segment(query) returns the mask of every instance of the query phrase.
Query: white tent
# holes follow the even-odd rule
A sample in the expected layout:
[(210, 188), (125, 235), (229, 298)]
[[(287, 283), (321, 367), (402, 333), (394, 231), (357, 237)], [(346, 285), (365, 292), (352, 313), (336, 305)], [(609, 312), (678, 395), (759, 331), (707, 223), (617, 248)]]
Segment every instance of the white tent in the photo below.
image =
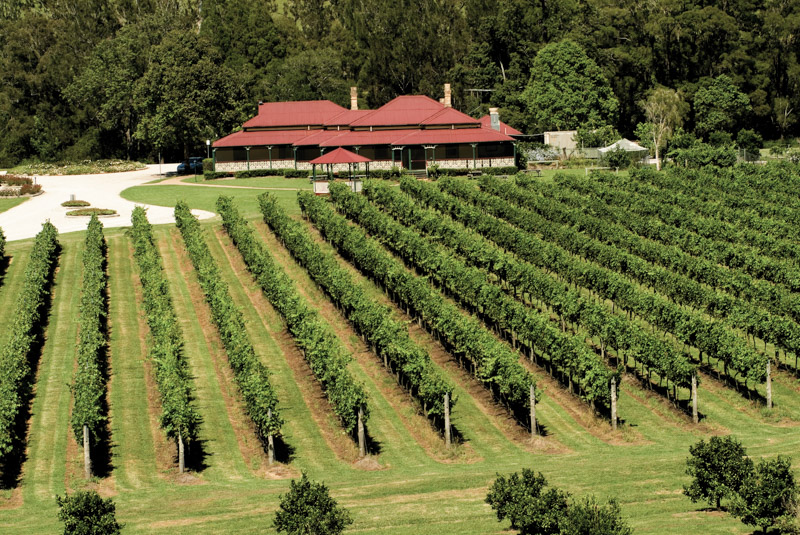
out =
[(649, 152), (649, 149), (641, 146), (636, 143), (624, 138), (606, 147), (600, 148), (599, 151), (602, 155), (610, 151), (620, 150), (624, 150), (628, 152)]

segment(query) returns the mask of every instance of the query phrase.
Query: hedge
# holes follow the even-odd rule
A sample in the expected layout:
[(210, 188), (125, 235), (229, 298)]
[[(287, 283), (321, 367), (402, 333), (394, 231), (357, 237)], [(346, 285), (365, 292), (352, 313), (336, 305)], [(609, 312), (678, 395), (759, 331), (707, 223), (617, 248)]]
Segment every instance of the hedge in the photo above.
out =
[(29, 262), (25, 272), (23, 286), (18, 296), (15, 309), (10, 311), (11, 324), (7, 331), (6, 344), (0, 351), (0, 462), (13, 451), (15, 440), (23, 438), (17, 436), (17, 421), (21, 413), (27, 406), (27, 401), (32, 393), (34, 379), (31, 366), (38, 360), (38, 355), (28, 355), (38, 338), (38, 331), (44, 310), (44, 303), (50, 292), (51, 277), (56, 264), (59, 251), (56, 228), (47, 221), (35, 239)]
[(429, 177), (434, 178), (447, 175), (452, 176), (465, 176), (472, 172), (473, 173), (479, 172), (488, 175), (516, 175), (520, 170), (515, 166), (491, 167), (484, 167), (475, 169), (471, 168), (440, 168), (437, 166), (432, 166), (428, 168), (428, 173)]
[(222, 172), (208, 171), (204, 171), (203, 176), (205, 180), (212, 180), (229, 177), (231, 173)]

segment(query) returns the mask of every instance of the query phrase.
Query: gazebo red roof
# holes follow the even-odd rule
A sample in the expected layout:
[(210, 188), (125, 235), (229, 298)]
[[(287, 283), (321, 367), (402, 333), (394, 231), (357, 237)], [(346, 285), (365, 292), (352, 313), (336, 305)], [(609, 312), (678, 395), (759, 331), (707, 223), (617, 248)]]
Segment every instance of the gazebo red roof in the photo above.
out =
[(312, 164), (329, 164), (352, 163), (365, 163), (373, 161), (363, 156), (354, 153), (343, 148), (338, 148), (315, 159), (310, 162)]

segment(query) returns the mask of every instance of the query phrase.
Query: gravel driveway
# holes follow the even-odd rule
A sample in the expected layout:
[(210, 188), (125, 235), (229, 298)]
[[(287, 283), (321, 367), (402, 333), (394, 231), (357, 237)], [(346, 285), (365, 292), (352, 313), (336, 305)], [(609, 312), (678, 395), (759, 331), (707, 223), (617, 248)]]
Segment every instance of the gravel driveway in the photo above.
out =
[[(120, 217), (112, 217), (100, 218), (105, 228), (129, 226), (132, 210), (137, 204), (120, 197), (120, 193), (127, 188), (160, 178), (157, 174), (160, 167), (156, 164), (143, 170), (130, 172), (86, 175), (56, 176), (38, 176), (37, 183), (42, 185), (44, 193), (0, 214), (0, 225), (7, 240), (11, 241), (34, 237), (41, 230), (41, 226), (47, 219), (62, 233), (85, 230), (89, 217), (69, 218), (64, 214), (70, 209), (62, 207), (61, 203), (70, 199), (70, 195), (74, 194), (76, 199), (90, 202), (92, 207), (115, 209)], [(173, 208), (143, 205), (147, 207), (148, 218), (151, 224), (174, 223)], [(215, 214), (201, 210), (193, 210), (194, 214), (202, 219), (213, 217)], [(163, 172), (176, 171), (177, 164), (161, 166)]]

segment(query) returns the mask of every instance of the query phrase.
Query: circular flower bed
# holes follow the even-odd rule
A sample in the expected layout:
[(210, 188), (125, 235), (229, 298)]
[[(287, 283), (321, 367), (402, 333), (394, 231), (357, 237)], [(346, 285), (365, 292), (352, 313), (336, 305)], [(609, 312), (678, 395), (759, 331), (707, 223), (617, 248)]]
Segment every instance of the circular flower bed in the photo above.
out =
[(117, 215), (117, 211), (112, 209), (92, 208), (85, 208), (83, 209), (73, 210), (66, 213), (67, 216), (89, 216), (93, 215), (102, 216)]
[(80, 200), (72, 200), (70, 201), (66, 201), (62, 203), (61, 204), (62, 207), (86, 207), (91, 205), (88, 201)]

